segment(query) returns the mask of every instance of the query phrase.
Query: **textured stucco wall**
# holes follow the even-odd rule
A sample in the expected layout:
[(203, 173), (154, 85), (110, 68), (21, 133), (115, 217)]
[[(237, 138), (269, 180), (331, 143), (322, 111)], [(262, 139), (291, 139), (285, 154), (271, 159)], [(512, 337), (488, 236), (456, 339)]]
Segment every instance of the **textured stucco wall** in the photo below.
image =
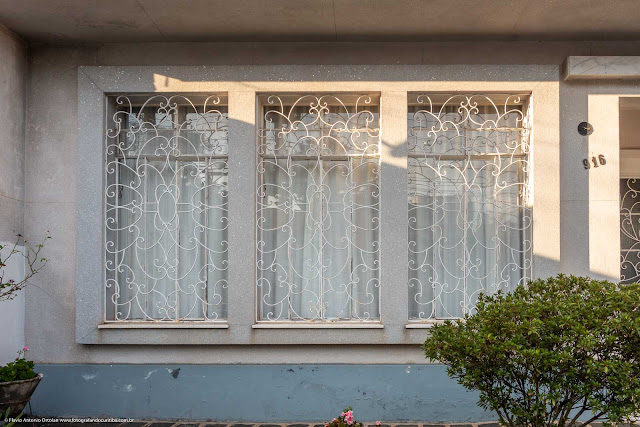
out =
[(23, 232), (24, 172), (25, 155), (24, 150), (24, 127), (25, 95), (27, 64), (27, 49), (21, 40), (0, 24), (0, 197), (0, 241), (12, 241), (15, 234)]
[[(82, 345), (76, 343), (76, 219), (78, 179), (76, 165), (78, 150), (78, 67), (96, 65), (221, 65), (279, 64), (286, 70), (286, 64), (494, 64), (559, 66), (568, 55), (632, 55), (640, 49), (640, 43), (402, 43), (196, 44), (117, 44), (77, 47), (33, 46), (29, 61), (26, 125), (26, 157), (24, 225), (29, 236), (52, 230), (47, 252), (52, 261), (27, 292), (26, 342), (46, 377), (34, 397), (34, 411), (49, 415), (113, 415), (147, 417), (231, 418), (253, 420), (321, 420), (342, 404), (352, 404), (373, 418), (449, 421), (479, 420), (488, 418), (474, 404), (476, 398), (445, 377), (442, 365), (414, 366), (426, 363), (418, 345), (267, 345)], [(534, 157), (534, 177), (547, 188), (535, 188), (535, 204), (551, 214), (534, 225), (534, 231), (552, 227), (560, 238), (533, 242), (550, 255), (540, 263), (564, 272), (614, 278), (618, 272), (617, 190), (611, 187), (618, 174), (618, 119), (617, 100), (619, 95), (640, 95), (640, 88), (635, 82), (567, 82), (559, 80), (536, 88), (547, 99), (557, 99), (559, 104), (535, 111), (534, 141), (544, 141), (550, 148)], [(585, 172), (581, 159), (601, 153), (607, 154), (608, 166)], [(593, 122), (597, 132), (589, 139), (576, 133), (577, 124), (585, 119)], [(510, 77), (526, 84), (529, 74), (523, 68), (512, 67), (523, 74)], [(314, 367), (317, 371), (297, 366), (303, 364), (352, 364)], [(276, 385), (285, 391), (274, 393), (275, 388), (256, 388), (256, 384)], [(250, 90), (240, 101), (252, 106)], [(166, 370), (182, 368), (177, 380)], [(403, 136), (396, 131), (391, 137), (400, 144)], [(307, 404), (310, 400), (320, 402), (315, 408)], [(204, 405), (199, 398), (212, 394)], [(70, 393), (58, 393), (60, 384)], [(218, 364), (252, 365), (248, 366), (214, 366)], [(165, 83), (180, 87), (179, 80)], [(434, 78), (424, 74), (424, 82)], [(110, 364), (141, 364), (132, 366)]]
[[(568, 55), (607, 55), (636, 53), (640, 47), (639, 43), (525, 43), (444, 43), (248, 44), (119, 44), (77, 47), (34, 46), (30, 58), (26, 146), (26, 186), (29, 202), (25, 208), (25, 227), (29, 233), (40, 234), (49, 228), (53, 237), (49, 245), (53, 261), (27, 294), (27, 311), (38, 314), (26, 319), (26, 339), (36, 361), (44, 363), (360, 363), (425, 363), (419, 347), (402, 345), (322, 346), (301, 345), (205, 346), (129, 346), (125, 345), (91, 346), (77, 344), (74, 332), (75, 314), (76, 231), (77, 67), (83, 65), (189, 65), (222, 64), (418, 64), (422, 63), (481, 64), (550, 64), (559, 66)], [(605, 242), (592, 240), (598, 232), (596, 213), (589, 211), (589, 188), (603, 176), (616, 173), (615, 160), (597, 172), (603, 172), (595, 178), (584, 171), (581, 160), (596, 146), (576, 133), (577, 124), (589, 117), (589, 95), (596, 92), (631, 94), (640, 92), (634, 82), (558, 82), (559, 109), (534, 112), (534, 117), (545, 117), (534, 132), (547, 131), (559, 135), (560, 153), (549, 153), (549, 159), (536, 159), (534, 174), (543, 174), (554, 157), (559, 158), (560, 204), (552, 199), (548, 202), (559, 209), (560, 249), (547, 261), (560, 264), (560, 270), (573, 273), (614, 275), (612, 265), (596, 270), (590, 265), (597, 261), (593, 258), (605, 244), (614, 255), (617, 251), (616, 237)], [(618, 144), (613, 135), (608, 135), (600, 144)]]
[[(1, 255), (7, 257), (17, 234), (23, 233), (24, 201), (24, 121), (27, 60), (27, 49), (23, 42), (0, 24), (0, 245), (6, 246)], [(25, 306), (24, 293), (19, 293), (14, 300), (0, 302), (0, 364), (15, 358), (17, 350), (24, 346), (24, 317)], [(15, 254), (6, 265), (4, 280), (21, 280), (24, 276), (24, 261), (19, 254)]]

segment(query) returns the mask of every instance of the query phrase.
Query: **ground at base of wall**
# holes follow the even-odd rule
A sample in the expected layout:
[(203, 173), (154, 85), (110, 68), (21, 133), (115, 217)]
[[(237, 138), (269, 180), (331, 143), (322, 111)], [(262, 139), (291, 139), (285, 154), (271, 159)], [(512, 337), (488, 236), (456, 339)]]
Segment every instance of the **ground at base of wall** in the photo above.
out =
[[(120, 423), (93, 423), (89, 421), (81, 423), (56, 422), (48, 423), (21, 423), (20, 426), (29, 426), (29, 425), (41, 427), (63, 426), (72, 427), (94, 427), (108, 425), (115, 427), (324, 427), (324, 424), (306, 423), (283, 424), (265, 423), (227, 423), (205, 422), (188, 422), (182, 421), (178, 422), (141, 420), (137, 421)], [(481, 423), (396, 423), (383, 423), (379, 427), (499, 427), (498, 422), (485, 422)], [(590, 425), (592, 427), (601, 427), (602, 423), (597, 422)], [(375, 423), (365, 424), (365, 427), (378, 427)], [(630, 427), (630, 424), (618, 424), (617, 427)]]

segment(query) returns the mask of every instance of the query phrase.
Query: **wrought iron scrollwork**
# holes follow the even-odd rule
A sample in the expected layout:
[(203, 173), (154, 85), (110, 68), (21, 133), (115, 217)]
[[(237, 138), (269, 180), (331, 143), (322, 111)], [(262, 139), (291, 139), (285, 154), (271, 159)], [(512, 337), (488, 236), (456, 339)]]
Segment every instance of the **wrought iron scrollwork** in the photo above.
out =
[(367, 321), (379, 319), (379, 153), (380, 135), (377, 96), (341, 95), (270, 96), (261, 98), (262, 112), (258, 149), (260, 182), (257, 193), (258, 321), (295, 320), (324, 321)]
[(640, 179), (634, 178), (620, 179), (620, 222), (621, 226), (620, 230), (621, 248), (621, 283), (632, 283), (640, 281)]
[(188, 97), (178, 95), (128, 96), (109, 97), (111, 102), (107, 114), (106, 151), (106, 213), (106, 321), (211, 321), (225, 319), (227, 310), (227, 186), (228, 122), (226, 108), (217, 95)]
[(529, 199), (529, 139), (530, 119), (525, 108), (526, 99), (516, 95), (410, 95), (408, 147), (409, 219), (408, 262), (409, 274), (409, 316), (413, 321), (460, 317), (472, 312), (480, 292), (493, 293), (499, 290), (507, 291), (525, 282), (531, 273), (531, 205)]

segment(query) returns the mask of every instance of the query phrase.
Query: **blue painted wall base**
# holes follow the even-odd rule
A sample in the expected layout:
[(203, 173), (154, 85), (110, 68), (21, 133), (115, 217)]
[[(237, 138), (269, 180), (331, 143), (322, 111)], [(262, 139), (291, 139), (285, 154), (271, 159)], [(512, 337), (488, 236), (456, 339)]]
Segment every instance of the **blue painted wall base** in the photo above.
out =
[(45, 375), (32, 399), (33, 414), (45, 416), (108, 416), (141, 419), (179, 419), (270, 422), (321, 421), (330, 420), (348, 406), (352, 406), (358, 420), (458, 422), (492, 420), (496, 416), (477, 407), (478, 394), (467, 391), (447, 376), (444, 365), (167, 365), (40, 364), (35, 367)]

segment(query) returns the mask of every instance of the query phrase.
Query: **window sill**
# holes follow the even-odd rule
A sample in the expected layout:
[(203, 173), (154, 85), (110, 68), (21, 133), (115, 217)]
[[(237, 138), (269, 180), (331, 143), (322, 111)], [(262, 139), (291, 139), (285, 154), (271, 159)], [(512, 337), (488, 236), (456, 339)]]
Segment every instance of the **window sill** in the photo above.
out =
[(98, 325), (98, 329), (228, 329), (230, 325), (226, 322), (111, 322)]
[(325, 323), (319, 322), (259, 322), (252, 325), (252, 328), (257, 329), (384, 329), (384, 324), (377, 322), (329, 322)]
[(434, 326), (435, 325), (444, 323), (444, 321), (438, 320), (431, 320), (429, 321), (415, 322), (411, 322), (405, 325), (406, 330), (407, 329), (428, 329)]

